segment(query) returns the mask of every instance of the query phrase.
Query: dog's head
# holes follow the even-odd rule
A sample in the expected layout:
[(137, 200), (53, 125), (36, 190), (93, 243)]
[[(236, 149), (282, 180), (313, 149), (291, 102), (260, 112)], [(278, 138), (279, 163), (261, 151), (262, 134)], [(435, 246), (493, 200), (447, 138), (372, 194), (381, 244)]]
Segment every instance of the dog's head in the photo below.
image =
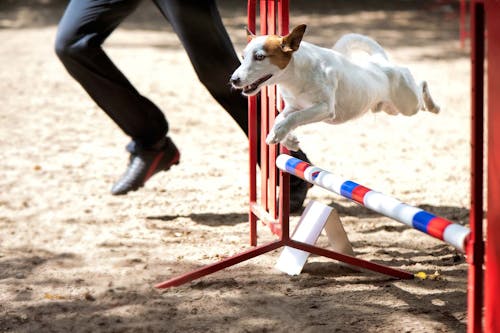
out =
[(280, 72), (286, 68), (290, 61), (293, 53), (298, 50), (307, 25), (299, 25), (292, 30), (288, 35), (281, 37), (276, 35), (258, 36), (254, 36), (248, 29), (247, 34), (250, 40), (243, 52), (242, 61), (241, 65), (237, 68), (230, 78), (230, 82), (234, 88), (242, 90), (244, 95), (250, 96), (257, 94), (260, 88), (264, 85), (274, 83), (272, 78), (277, 76)]

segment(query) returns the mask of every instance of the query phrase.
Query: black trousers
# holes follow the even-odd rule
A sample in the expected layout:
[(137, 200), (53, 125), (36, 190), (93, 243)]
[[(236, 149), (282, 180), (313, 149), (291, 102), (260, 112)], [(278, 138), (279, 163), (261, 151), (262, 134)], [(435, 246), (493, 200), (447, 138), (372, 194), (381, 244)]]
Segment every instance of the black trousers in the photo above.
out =
[[(150, 100), (138, 92), (105, 53), (101, 46), (106, 39), (122, 21), (136, 9), (142, 0), (71, 0), (59, 24), (55, 47), (58, 56), (70, 74), (78, 81), (91, 97), (135, 143), (145, 147), (151, 146), (168, 133), (168, 123), (162, 111)], [(229, 76), (240, 64), (231, 42), (222, 22), (214, 0), (152, 0), (170, 23), (183, 45), (201, 82), (247, 134), (247, 100), (240, 92), (231, 90), (228, 85)]]
[[(148, 148), (168, 134), (168, 123), (162, 111), (150, 100), (138, 92), (104, 52), (101, 46), (106, 39), (123, 20), (135, 10), (142, 0), (71, 0), (59, 24), (55, 47), (57, 54), (68, 71), (82, 86), (94, 100), (132, 140), (132, 145), (127, 146), (133, 150), (138, 146)], [(248, 136), (247, 98), (238, 91), (231, 90), (227, 84), (230, 76), (240, 63), (227, 33), (224, 27), (214, 0), (152, 0), (172, 26), (182, 43), (200, 80), (216, 100), (231, 116)], [(307, 161), (307, 157), (301, 150), (290, 154)], [(293, 187), (295, 182), (300, 182), (299, 178), (291, 177)]]

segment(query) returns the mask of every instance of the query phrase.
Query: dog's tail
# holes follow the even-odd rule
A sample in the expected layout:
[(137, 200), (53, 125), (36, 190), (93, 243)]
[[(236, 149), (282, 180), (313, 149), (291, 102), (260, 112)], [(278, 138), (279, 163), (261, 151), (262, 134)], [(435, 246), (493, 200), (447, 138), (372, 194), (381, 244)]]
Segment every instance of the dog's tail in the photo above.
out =
[(363, 51), (371, 55), (381, 55), (384, 59), (388, 59), (388, 57), (381, 45), (371, 38), (366, 36), (354, 33), (350, 33), (343, 36), (337, 41), (333, 47), (334, 50), (345, 55), (350, 58), (354, 51)]

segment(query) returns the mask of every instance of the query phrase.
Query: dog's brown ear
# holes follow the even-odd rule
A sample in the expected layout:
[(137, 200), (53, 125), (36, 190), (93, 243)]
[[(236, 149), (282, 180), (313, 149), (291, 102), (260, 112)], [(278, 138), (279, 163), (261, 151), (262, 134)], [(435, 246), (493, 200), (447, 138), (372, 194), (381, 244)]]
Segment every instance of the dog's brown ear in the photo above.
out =
[(246, 28), (247, 40), (250, 41), (254, 39), (255, 37), (256, 39), (256, 35), (251, 32), (247, 26)]
[(287, 52), (285, 53), (297, 51), (299, 47), (304, 34), (306, 29), (306, 25), (305, 24), (301, 24), (293, 29), (289, 34), (283, 37), (282, 36), (282, 41), (280, 46), (283, 52)]

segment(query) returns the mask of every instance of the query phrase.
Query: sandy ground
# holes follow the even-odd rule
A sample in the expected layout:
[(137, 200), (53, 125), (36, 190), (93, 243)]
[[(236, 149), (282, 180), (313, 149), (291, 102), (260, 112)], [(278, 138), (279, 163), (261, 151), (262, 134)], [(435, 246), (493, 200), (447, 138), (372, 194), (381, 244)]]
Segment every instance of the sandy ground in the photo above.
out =
[[(148, 1), (106, 42), (106, 49), (138, 89), (162, 107), (171, 123), (171, 135), (182, 150), (182, 163), (167, 173), (154, 176), (142, 190), (123, 197), (112, 197), (108, 191), (127, 163), (124, 147), (128, 140), (68, 75), (54, 55), (52, 44), (64, 1), (27, 1), (25, 6), (10, 0), (0, 5), (0, 157), (0, 332), (466, 332), (466, 265), (464, 256), (449, 246), (317, 188), (310, 190), (307, 200), (317, 200), (337, 207), (357, 256), (413, 272), (439, 273), (439, 279), (402, 281), (371, 273), (354, 272), (322, 257), (311, 257), (302, 274), (291, 278), (273, 268), (281, 249), (179, 287), (159, 292), (152, 285), (248, 248), (246, 138), (198, 81), (174, 33)], [(383, 9), (373, 6), (380, 1), (296, 1), (292, 1), (291, 24), (308, 23), (307, 40), (328, 47), (343, 33), (352, 31), (369, 34), (383, 44), (395, 61), (408, 65), (418, 78), (425, 78), (443, 113), (436, 115), (422, 112), (411, 118), (370, 115), (351, 123), (334, 127), (324, 124), (309, 125), (298, 131), (304, 149), (316, 165), (465, 225), (468, 221), (469, 193), (469, 55), (458, 47), (458, 21), (445, 10), (434, 10), (418, 2), (384, 1)], [(238, 52), (245, 41), (245, 1), (220, 1), (221, 12)], [(260, 228), (260, 242), (274, 238), (266, 228)], [(325, 235), (320, 237), (319, 245), (328, 246)]]

